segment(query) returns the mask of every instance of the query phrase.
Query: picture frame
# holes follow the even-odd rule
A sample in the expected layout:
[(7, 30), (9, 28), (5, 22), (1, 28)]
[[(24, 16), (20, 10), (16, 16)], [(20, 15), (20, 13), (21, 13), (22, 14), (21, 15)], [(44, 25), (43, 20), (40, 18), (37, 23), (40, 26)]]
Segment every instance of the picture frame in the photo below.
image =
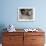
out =
[(31, 7), (19, 7), (18, 10), (18, 21), (35, 21), (35, 8)]

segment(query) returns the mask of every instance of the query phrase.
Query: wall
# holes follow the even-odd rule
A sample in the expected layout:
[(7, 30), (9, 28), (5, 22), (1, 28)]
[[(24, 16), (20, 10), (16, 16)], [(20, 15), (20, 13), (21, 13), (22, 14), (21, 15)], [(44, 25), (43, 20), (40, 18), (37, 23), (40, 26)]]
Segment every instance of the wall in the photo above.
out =
[[(6, 25), (12, 24), (17, 28), (24, 28), (35, 27), (39, 27), (40, 26), (46, 28), (46, 20), (45, 22), (46, 18), (46, 7), (45, 3), (46, 5), (46, 0), (0, 0), (0, 5), (1, 3), (0, 8), (1, 8), (0, 11), (1, 9), (0, 20), (0, 26), (1, 24), (6, 26), (8, 26)], [(36, 16), (36, 20), (33, 22), (18, 22), (17, 19), (17, 14), (18, 16), (17, 11), (18, 6), (19, 7), (34, 7), (35, 8)]]

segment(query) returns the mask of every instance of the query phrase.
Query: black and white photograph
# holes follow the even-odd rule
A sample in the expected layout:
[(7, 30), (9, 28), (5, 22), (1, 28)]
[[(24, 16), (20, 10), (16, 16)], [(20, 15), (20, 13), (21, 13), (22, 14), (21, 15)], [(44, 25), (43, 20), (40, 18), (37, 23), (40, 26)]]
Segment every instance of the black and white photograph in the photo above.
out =
[(30, 8), (32, 7), (28, 8), (30, 7), (26, 8), (28, 7), (25, 8), (21, 7), (23, 8), (18, 8), (18, 21), (34, 21), (35, 19), (35, 8)]

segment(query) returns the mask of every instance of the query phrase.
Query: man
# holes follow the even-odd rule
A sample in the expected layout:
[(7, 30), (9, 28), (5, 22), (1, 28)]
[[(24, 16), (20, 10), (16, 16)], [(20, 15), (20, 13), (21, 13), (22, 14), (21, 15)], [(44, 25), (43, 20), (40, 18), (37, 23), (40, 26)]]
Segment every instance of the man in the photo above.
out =
[(32, 14), (31, 16), (32, 12), (32, 10), (30, 13), (29, 9), (20, 9), (21, 15), (20, 14), (20, 19), (31, 19), (31, 18)]

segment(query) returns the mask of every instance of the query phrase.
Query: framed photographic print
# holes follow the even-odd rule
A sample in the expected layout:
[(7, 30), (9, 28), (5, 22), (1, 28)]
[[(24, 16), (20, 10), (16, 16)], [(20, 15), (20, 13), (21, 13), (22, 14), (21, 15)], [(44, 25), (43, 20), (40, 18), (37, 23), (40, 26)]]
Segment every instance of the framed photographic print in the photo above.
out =
[(18, 21), (35, 21), (35, 8), (29, 7), (19, 7), (18, 10)]

